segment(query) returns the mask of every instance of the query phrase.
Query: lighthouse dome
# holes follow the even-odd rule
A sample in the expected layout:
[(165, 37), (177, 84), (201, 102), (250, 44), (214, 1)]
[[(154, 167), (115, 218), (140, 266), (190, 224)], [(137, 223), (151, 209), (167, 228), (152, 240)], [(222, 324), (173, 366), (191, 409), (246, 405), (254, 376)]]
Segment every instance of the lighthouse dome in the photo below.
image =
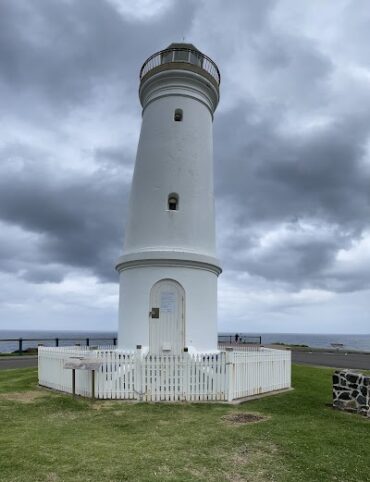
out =
[(189, 49), (194, 50), (200, 52), (194, 45), (194, 44), (189, 43), (177, 42), (173, 42), (166, 48), (169, 49), (173, 48), (184, 49)]

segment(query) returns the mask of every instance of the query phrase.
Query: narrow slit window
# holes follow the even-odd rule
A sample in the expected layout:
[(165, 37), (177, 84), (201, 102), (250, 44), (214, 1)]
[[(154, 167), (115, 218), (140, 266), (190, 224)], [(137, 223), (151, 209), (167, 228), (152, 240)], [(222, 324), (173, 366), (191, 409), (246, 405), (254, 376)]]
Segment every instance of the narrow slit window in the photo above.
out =
[(183, 113), (182, 109), (176, 109), (174, 115), (174, 121), (179, 122), (181, 122), (183, 118)]
[(168, 210), (174, 211), (178, 210), (179, 198), (177, 194), (175, 193), (171, 193), (168, 197)]

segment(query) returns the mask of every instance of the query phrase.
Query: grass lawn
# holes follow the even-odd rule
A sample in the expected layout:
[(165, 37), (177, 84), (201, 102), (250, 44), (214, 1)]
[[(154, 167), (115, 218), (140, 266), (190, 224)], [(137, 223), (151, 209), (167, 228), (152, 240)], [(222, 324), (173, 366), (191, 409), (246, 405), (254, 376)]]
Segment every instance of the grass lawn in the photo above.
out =
[[(219, 404), (151, 404), (105, 401), (73, 400), (70, 396), (53, 393), (37, 388), (37, 369), (0, 370), (0, 480), (8, 482), (44, 482), (177, 481), (280, 481), (285, 482), (318, 481), (370, 481), (370, 420), (354, 415), (332, 410), (328, 405), (331, 401), (331, 369), (295, 366), (292, 374), (295, 391), (235, 406)], [(234, 412), (262, 414), (267, 418), (262, 422), (240, 425), (225, 421), (223, 417)]]

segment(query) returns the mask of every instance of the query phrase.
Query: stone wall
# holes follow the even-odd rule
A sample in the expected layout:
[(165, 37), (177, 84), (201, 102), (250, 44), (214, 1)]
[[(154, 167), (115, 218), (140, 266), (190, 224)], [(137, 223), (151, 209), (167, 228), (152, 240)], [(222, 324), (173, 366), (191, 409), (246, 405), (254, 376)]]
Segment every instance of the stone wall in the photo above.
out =
[(370, 375), (367, 376), (355, 371), (347, 370), (336, 370), (333, 375), (333, 407), (343, 410), (360, 413), (361, 414), (370, 417)]

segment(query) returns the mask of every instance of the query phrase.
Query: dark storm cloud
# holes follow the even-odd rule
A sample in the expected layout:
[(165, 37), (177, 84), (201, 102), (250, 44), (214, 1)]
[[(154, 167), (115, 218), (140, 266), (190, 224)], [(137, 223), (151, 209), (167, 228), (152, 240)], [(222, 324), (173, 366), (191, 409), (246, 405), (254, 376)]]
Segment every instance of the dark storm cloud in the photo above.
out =
[[(20, 1), (0, 3), (0, 90), (3, 94), (3, 115), (10, 119), (17, 116), (24, 122), (44, 124), (46, 130), (59, 129), (71, 119), (66, 117), (79, 105), (88, 110), (96, 94), (96, 88), (116, 82), (122, 83), (122, 94), (125, 98), (116, 98), (117, 110), (124, 103), (138, 111), (137, 82), (140, 65), (152, 52), (151, 38), (159, 49), (179, 38), (180, 24), (186, 29), (191, 19), (190, 10), (181, 2), (176, 2), (165, 13), (145, 22), (120, 16), (110, 2), (92, 0), (75, 2), (38, 0), (32, 2)], [(121, 168), (132, 169), (134, 156), (127, 157), (124, 147), (96, 147), (92, 157), (99, 167), (93, 174), (85, 174), (65, 171), (52, 142), (41, 150), (22, 141), (22, 132), (16, 132), (21, 142), (10, 145), (2, 138), (3, 145), (0, 154), (1, 165), (21, 163), (19, 170), (3, 169), (0, 176), (0, 218), (6, 225), (19, 227), (24, 231), (40, 235), (40, 239), (32, 239), (32, 245), (12, 253), (11, 246), (0, 245), (1, 270), (18, 273), (20, 277), (33, 282), (59, 282), (71, 267), (91, 269), (101, 280), (117, 280), (114, 263), (121, 250), (129, 179)], [(48, 124), (40, 120), (39, 112), (43, 112)], [(35, 138), (37, 145), (41, 142)]]
[(160, 16), (149, 23), (124, 19), (109, 2), (98, 0), (65, 1), (51, 0), (36, 0), (32, 2), (18, 0), (10, 2), (0, 2), (0, 78), (4, 84), (9, 84), (12, 89), (24, 89), (32, 92), (32, 96), (39, 96), (61, 108), (70, 107), (87, 100), (92, 94), (93, 88), (100, 83), (109, 83), (114, 78), (125, 82), (136, 104), (137, 77), (141, 62), (153, 52), (147, 38), (157, 39), (159, 48), (163, 48), (168, 43), (179, 36), (178, 27), (180, 22), (185, 28), (191, 18), (190, 12), (183, 2), (176, 2), (164, 17)]
[[(215, 121), (215, 176), (219, 218), (219, 230), (227, 230), (228, 236), (221, 236), (221, 250), (225, 268), (245, 272), (268, 280), (286, 283), (294, 290), (308, 287), (348, 291), (366, 289), (370, 286), (370, 275), (340, 272), (334, 269), (338, 252), (352, 247), (369, 228), (370, 210), (370, 175), (368, 153), (368, 140), (370, 136), (370, 114), (364, 106), (370, 101), (368, 89), (362, 88), (361, 82), (342, 96), (340, 84), (346, 76), (341, 72), (327, 51), (321, 50), (319, 42), (291, 31), (275, 27), (270, 9), (262, 13), (252, 29), (245, 32), (236, 56), (246, 55), (245, 61), (232, 62), (233, 70), (226, 71), (226, 82), (240, 86), (238, 102), (233, 102), (232, 107), (218, 112)], [(244, 14), (249, 15), (249, 9), (244, 9)]]
[[(369, 172), (363, 162), (366, 140), (370, 131), (370, 115), (365, 117), (337, 119), (332, 125), (304, 135), (297, 134), (290, 136), (279, 134), (276, 128), (284, 121), (280, 116), (274, 118), (264, 119), (257, 123), (252, 120), (253, 107), (246, 106), (220, 116), (215, 134), (217, 159), (217, 186), (220, 196), (230, 196), (234, 198), (242, 222), (257, 222), (271, 220), (287, 220), (304, 217), (318, 217), (329, 222), (342, 224), (351, 229), (362, 229), (368, 224), (370, 195), (368, 187), (370, 179)], [(223, 142), (223, 138), (232, 140), (232, 148)]]
[[(29, 157), (24, 160), (23, 169), (18, 171), (16, 186), (14, 186), (14, 171), (7, 172), (3, 171), (0, 178), (0, 219), (10, 224), (22, 227), (22, 229), (42, 236), (37, 241), (36, 251), (33, 255), (35, 264), (33, 268), (29, 267), (24, 278), (40, 282), (45, 274), (45, 281), (60, 279), (67, 270), (61, 270), (60, 274), (52, 275), (45, 266), (37, 265), (50, 262), (72, 266), (92, 269), (96, 275), (104, 279), (116, 279), (113, 267), (115, 259), (119, 256), (123, 237), (123, 219), (125, 215), (128, 187), (119, 174), (120, 170), (111, 172), (105, 169), (105, 152), (100, 152), (98, 157), (103, 168), (99, 168), (91, 174), (80, 177), (58, 179), (54, 172), (31, 162), (33, 157), (29, 148)], [(5, 256), (8, 260), (7, 266), (10, 270), (9, 259), (19, 260), (12, 265), (17, 272), (20, 268), (19, 261), (27, 255), (26, 264), (30, 262), (27, 249), (21, 248), (15, 258), (9, 257), (9, 251)], [(12, 149), (7, 149), (7, 153), (11, 158)], [(121, 157), (121, 165), (125, 166), (125, 159)], [(19, 151), (25, 150), (18, 146)]]
[[(282, 135), (277, 129), (284, 120), (278, 113), (275, 117), (262, 119), (257, 123), (253, 120), (254, 106), (247, 105), (219, 116), (215, 137), (217, 157), (216, 169), (217, 191), (221, 211), (223, 201), (232, 204), (236, 226), (246, 227), (241, 233), (237, 231), (225, 246), (226, 262), (230, 267), (273, 280), (278, 279), (292, 283), (296, 286), (333, 286), (332, 278), (325, 281), (325, 271), (334, 261), (337, 250), (348, 248), (352, 240), (357, 240), (369, 226), (370, 212), (370, 173), (364, 162), (366, 140), (369, 135), (369, 117), (352, 114), (344, 118), (335, 120), (332, 125), (304, 135)], [(291, 234), (268, 249), (258, 248), (264, 233), (277, 228), (280, 222), (290, 226)], [(317, 229), (316, 233), (304, 233), (304, 227), (300, 227), (300, 221), (311, 222)], [(364, 289), (369, 285), (360, 278), (359, 283), (348, 282), (348, 289)], [(228, 149), (221, 139), (232, 139), (232, 150)], [(324, 237), (319, 234), (321, 229), (326, 230), (330, 230)]]
[[(36, 172), (18, 182), (18, 189), (16, 192), (5, 175), (0, 182), (0, 215), (3, 220), (14, 223), (31, 232), (44, 234), (39, 246), (44, 260), (51, 260), (56, 263), (92, 269), (100, 277), (114, 279), (113, 264), (120, 252), (123, 236), (123, 220), (127, 195), (127, 188), (120, 179), (101, 171), (78, 180), (74, 179), (64, 180), (64, 183), (56, 183)], [(43, 271), (37, 270), (39, 278)]]
[(250, 233), (244, 233), (240, 235), (236, 232), (232, 242), (228, 242), (224, 248), (226, 254), (225, 258), (227, 263), (226, 267), (238, 271), (245, 271), (252, 275), (258, 276), (268, 280), (285, 282), (297, 289), (312, 287), (328, 288), (331, 283), (332, 276), (327, 276), (326, 269), (334, 262), (336, 253), (340, 248), (349, 248), (352, 237), (347, 235), (343, 235), (340, 231), (328, 232), (325, 237), (320, 235), (320, 226), (318, 226), (318, 233), (302, 230), (299, 223), (290, 223), (271, 245), (264, 246), (263, 242), (265, 234), (274, 227), (271, 225), (265, 225), (262, 234), (253, 233), (253, 226)]
[[(0, 237), (0, 269), (36, 283), (45, 281), (59, 282), (73, 267), (90, 270), (102, 280), (116, 280), (113, 265), (121, 250), (130, 176), (136, 150), (105, 139), (99, 145), (98, 130), (106, 128), (104, 120), (91, 133), (91, 150), (86, 153), (86, 145), (71, 148), (65, 167), (52, 137), (63, 139), (65, 127), (70, 121), (75, 139), (80, 137), (77, 109), (82, 109), (87, 118), (102, 114), (94, 104), (98, 92), (115, 93), (111, 114), (139, 118), (139, 105), (137, 94), (139, 69), (146, 57), (192, 31), (198, 33), (201, 48), (218, 62), (222, 75), (221, 105), (215, 117), (215, 178), (221, 237), (221, 258), (226, 269), (247, 272), (254, 276), (287, 284), (292, 291), (306, 286), (340, 291), (362, 289), (370, 283), (365, 273), (349, 274), (332, 268), (339, 250), (346, 249), (369, 228), (369, 170), (365, 164), (367, 140), (369, 136), (368, 88), (339, 90), (337, 83), (341, 75), (336, 60), (311, 37), (274, 23), (273, 16), (281, 1), (237, 1), (226, 7), (224, 2), (174, 2), (162, 12), (146, 21), (120, 15), (111, 2), (100, 0), (61, 1), (52, 0), (0, 2), (0, 91), (4, 126), (18, 120), (13, 129), (19, 142), (11, 144), (1, 136), (0, 164), (20, 165), (19, 169), (0, 169), (0, 220), (11, 229), (15, 227), (33, 236), (26, 248), (23, 234), (14, 235), (18, 241), (13, 244)], [(33, 138), (35, 126), (48, 135)], [(88, 158), (86, 174), (82, 168), (84, 156)], [(121, 126), (111, 123), (108, 128), (120, 131)], [(367, 32), (361, 28), (361, 43)], [(75, 172), (71, 167), (74, 163), (81, 167)]]
[(60, 266), (52, 265), (44, 265), (36, 266), (34, 265), (28, 269), (26, 268), (21, 272), (20, 277), (21, 278), (32, 283), (39, 284), (48, 282), (49, 283), (60, 283), (68, 272), (67, 268), (64, 268)]

